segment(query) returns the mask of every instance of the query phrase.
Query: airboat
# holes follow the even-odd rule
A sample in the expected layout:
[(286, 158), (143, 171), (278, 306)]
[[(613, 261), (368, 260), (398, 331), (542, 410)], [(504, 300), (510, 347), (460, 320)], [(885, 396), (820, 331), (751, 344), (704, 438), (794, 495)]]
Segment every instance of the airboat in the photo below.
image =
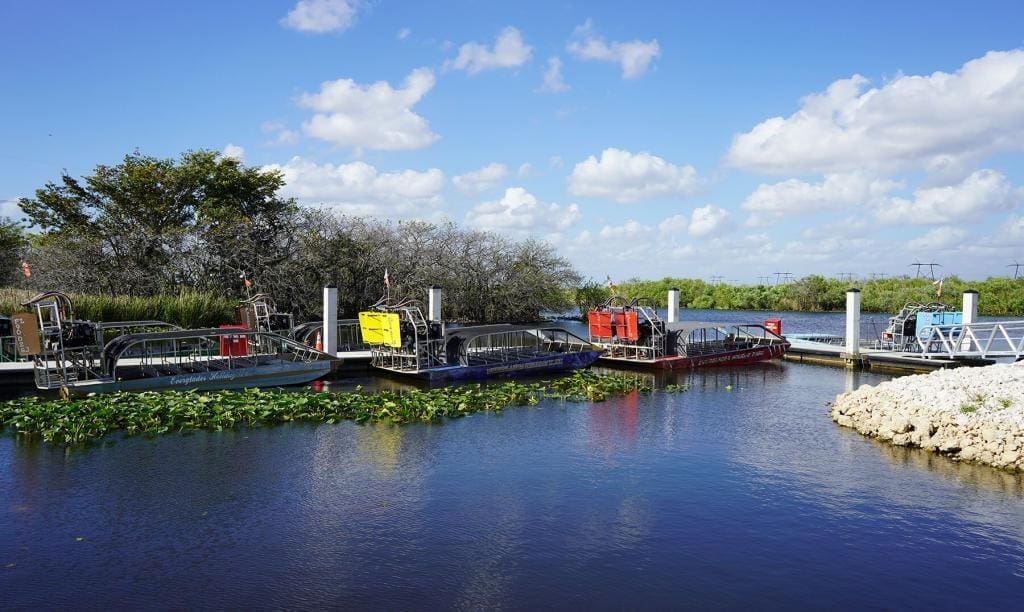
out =
[[(292, 313), (280, 312), (272, 296), (265, 293), (258, 293), (241, 301), (236, 314), (236, 319), (239, 324), (247, 328), (286, 336), (307, 346), (316, 346), (318, 337), (323, 336), (323, 320), (296, 324)], [(337, 323), (337, 346), (338, 356), (347, 359), (365, 359), (370, 347), (362, 339), (358, 319), (339, 319)]]
[(528, 325), (500, 324), (462, 327), (446, 330), (442, 322), (425, 319), (418, 304), (413, 301), (393, 301), (384, 297), (369, 310), (358, 313), (363, 340), (371, 346), (371, 365), (382, 370), (416, 377), (432, 382), (474, 380), (576, 370), (593, 364), (601, 353), (587, 341), (562, 328), (544, 324)]
[(788, 340), (760, 324), (752, 323), (674, 322), (661, 319), (652, 303), (644, 298), (626, 299), (617, 295), (587, 313), (590, 342), (604, 349), (600, 360), (602, 364), (658, 369), (684, 369), (705, 367), (742, 365), (781, 357), (789, 347)]
[(31, 356), (36, 387), (43, 390), (79, 395), (91, 393), (169, 389), (205, 390), (302, 384), (324, 376), (332, 370), (332, 357), (299, 342), (269, 331), (231, 326), (225, 328), (184, 330), (159, 321), (97, 323), (76, 319), (70, 298), (61, 292), (45, 292), (22, 304), (34, 312), (12, 316), (15, 341), (21, 354)]

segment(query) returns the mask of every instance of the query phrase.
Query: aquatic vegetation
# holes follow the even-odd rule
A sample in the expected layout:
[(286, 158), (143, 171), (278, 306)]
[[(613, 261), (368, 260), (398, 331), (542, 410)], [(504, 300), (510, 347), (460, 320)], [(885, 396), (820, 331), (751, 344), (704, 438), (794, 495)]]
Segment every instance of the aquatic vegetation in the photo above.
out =
[(546, 398), (573, 402), (597, 401), (632, 392), (648, 393), (653, 391), (649, 380), (636, 375), (577, 372), (568, 377), (528, 384), (518, 382), (368, 393), (358, 387), (352, 392), (335, 393), (297, 392), (251, 389), (245, 391), (116, 393), (64, 400), (49, 400), (31, 397), (0, 403), (0, 429), (8, 428), (18, 435), (36, 437), (55, 444), (79, 444), (118, 431), (131, 435), (152, 435), (198, 429), (220, 430), (300, 421), (334, 423), (345, 419), (358, 422), (383, 421), (398, 424), (435, 421), (444, 418), (455, 418), (483, 411), (499, 411), (510, 406), (534, 405)]

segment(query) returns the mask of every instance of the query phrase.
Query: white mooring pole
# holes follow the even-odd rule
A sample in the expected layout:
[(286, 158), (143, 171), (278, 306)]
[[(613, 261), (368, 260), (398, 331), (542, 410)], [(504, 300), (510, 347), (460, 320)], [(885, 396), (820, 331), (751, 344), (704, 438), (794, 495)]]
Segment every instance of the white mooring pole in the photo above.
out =
[(333, 356), (337, 354), (337, 288), (333, 285), (326, 285), (323, 291), (323, 328), (322, 332), (323, 352)]
[(434, 285), (429, 288), (428, 309), (428, 319), (432, 322), (442, 322), (441, 314), (442, 290), (440, 286)]
[(667, 322), (678, 322), (679, 318), (679, 289), (675, 288), (668, 289)]
[(846, 296), (846, 320), (845, 339), (846, 341), (844, 358), (848, 367), (860, 367), (860, 326), (861, 294), (859, 290), (855, 288), (847, 289)]
[[(977, 322), (979, 297), (978, 290), (969, 289), (963, 292), (962, 299), (962, 323), (966, 326)], [(962, 346), (963, 350), (970, 351), (971, 347), (969, 338), (964, 338)]]

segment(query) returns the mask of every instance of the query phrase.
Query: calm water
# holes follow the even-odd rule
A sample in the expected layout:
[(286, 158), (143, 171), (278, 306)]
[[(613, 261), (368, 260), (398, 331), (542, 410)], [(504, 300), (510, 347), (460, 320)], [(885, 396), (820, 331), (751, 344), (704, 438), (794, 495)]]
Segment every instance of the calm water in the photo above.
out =
[(921, 451), (888, 448), (832, 424), (825, 404), (847, 387), (881, 381), (881, 376), (792, 363), (690, 374), (658, 382), (688, 382), (691, 390), (682, 394), (634, 395), (596, 404), (547, 403), (431, 425), (298, 425), (249, 431), (122, 439), (74, 452), (0, 438), (0, 607), (177, 608), (465, 608), (662, 607), (692, 605), (717, 608), (852, 607), (974, 608), (1018, 606), (1024, 583), (1024, 486), (1018, 477), (988, 468), (964, 466)]

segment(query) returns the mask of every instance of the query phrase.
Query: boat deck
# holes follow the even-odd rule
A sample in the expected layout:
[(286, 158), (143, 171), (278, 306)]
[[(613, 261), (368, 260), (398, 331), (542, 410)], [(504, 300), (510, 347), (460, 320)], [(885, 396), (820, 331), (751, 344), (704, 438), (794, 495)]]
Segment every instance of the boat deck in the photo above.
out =
[(791, 336), (787, 336), (791, 346), (782, 359), (792, 361), (844, 367), (852, 367), (864, 369), (878, 369), (902, 372), (921, 372), (965, 366), (988, 365), (995, 362), (991, 360), (963, 359), (957, 360), (939, 358), (926, 358), (910, 353), (862, 347), (859, 355), (854, 356), (847, 354), (845, 345), (833, 343), (842, 339), (837, 337), (831, 337), (824, 341)]

